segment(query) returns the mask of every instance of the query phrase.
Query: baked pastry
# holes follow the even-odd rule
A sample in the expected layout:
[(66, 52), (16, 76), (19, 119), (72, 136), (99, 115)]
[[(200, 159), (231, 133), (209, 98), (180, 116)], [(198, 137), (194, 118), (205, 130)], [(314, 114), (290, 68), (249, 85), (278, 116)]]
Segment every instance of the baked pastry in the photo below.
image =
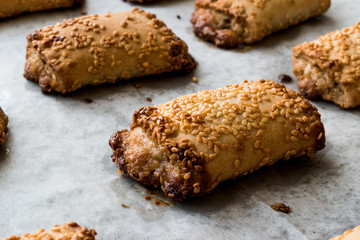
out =
[(112, 160), (118, 165), (119, 169), (126, 173), (131, 177), (147, 185), (153, 185), (162, 189), (168, 197), (178, 200), (201, 195), (214, 189), (220, 182), (250, 173), (265, 165), (270, 165), (279, 160), (311, 153), (324, 148), (325, 140), (324, 128), (317, 110), (308, 100), (302, 98), (299, 93), (286, 89), (283, 85), (270, 81), (261, 80), (254, 82), (245, 82), (239, 85), (230, 85), (222, 89), (201, 91), (195, 94), (181, 97), (164, 104), (151, 107), (144, 107), (135, 111), (130, 129), (116, 132), (110, 137), (110, 145), (113, 150)]
[(360, 226), (357, 227), (351, 230), (345, 231), (343, 235), (337, 236), (333, 238), (329, 239), (332, 240), (359, 240), (360, 238)]
[(86, 0), (0, 0), (0, 18), (10, 17), (13, 16), (18, 15), (25, 12), (32, 12), (52, 9), (61, 8), (66, 8), (81, 4)]
[(127, 12), (109, 13), (101, 15), (85, 16), (66, 20), (53, 26), (49, 26), (34, 32), (27, 37), (28, 42), (25, 71), (24, 75), (27, 79), (38, 82), (43, 92), (55, 91), (65, 94), (87, 85), (95, 85), (107, 82), (113, 83), (119, 80), (123, 80), (142, 76), (182, 70), (188, 72), (193, 70), (196, 65), (194, 59), (189, 55), (187, 44), (180, 39), (161, 21), (155, 15), (135, 8), (131, 11)]
[(312, 42), (306, 42), (293, 48), (292, 53), (293, 71), (298, 80), (298, 87), (301, 94), (310, 99), (315, 99), (320, 97), (325, 100), (332, 101), (344, 108), (350, 108), (360, 105), (360, 22), (352, 27), (346, 28), (340, 31), (336, 31), (323, 36)]
[(7, 126), (8, 122), (8, 118), (6, 114), (2, 111), (1, 106), (0, 109), (0, 144), (3, 144), (5, 142), (6, 138)]
[(299, 0), (295, 1), (273, 0), (196, 0), (195, 5), (195, 11), (192, 15), (191, 21), (193, 25), (194, 32), (198, 37), (210, 42), (215, 43), (217, 47), (232, 48), (244, 44), (251, 44), (262, 39), (270, 34), (279, 30), (284, 29), (315, 16), (322, 14), (330, 7), (330, 0)]
[(81, 226), (74, 222), (68, 223), (61, 225), (56, 225), (51, 229), (46, 231), (43, 229), (39, 230), (34, 234), (26, 234), (22, 237), (18, 236), (12, 236), (9, 238), (3, 238), (0, 240), (95, 240), (96, 231), (92, 229), (89, 229), (85, 227)]

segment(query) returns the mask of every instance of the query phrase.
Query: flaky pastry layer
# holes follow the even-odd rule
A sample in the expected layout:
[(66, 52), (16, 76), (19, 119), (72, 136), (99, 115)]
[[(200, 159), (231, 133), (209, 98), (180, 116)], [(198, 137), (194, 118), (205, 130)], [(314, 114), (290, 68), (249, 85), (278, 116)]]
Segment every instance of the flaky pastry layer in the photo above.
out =
[(321, 14), (327, 11), (330, 6), (330, 0), (298, 0), (294, 1), (274, 0), (196, 0), (195, 5), (195, 11), (192, 16), (192, 21), (194, 32), (197, 36), (207, 41), (214, 43), (219, 47), (230, 48), (237, 47), (243, 44), (251, 44), (262, 39), (270, 34), (279, 30), (287, 28), (300, 22)]
[(92, 229), (89, 229), (85, 227), (81, 226), (74, 222), (68, 223), (61, 225), (56, 225), (49, 230), (42, 229), (33, 234), (26, 234), (23, 236), (12, 236), (9, 238), (3, 238), (0, 240), (95, 240), (96, 231)]
[(298, 86), (301, 94), (311, 99), (322, 98), (325, 100), (332, 101), (344, 108), (350, 108), (360, 105), (360, 22), (355, 25), (347, 28), (324, 35), (312, 42), (306, 42), (293, 48), (293, 71), (298, 80)]
[(213, 90), (208, 90), (178, 98), (164, 104), (151, 107), (144, 107), (135, 111), (130, 130), (124, 130), (114, 133), (110, 140), (110, 145), (113, 150), (113, 160), (121, 170), (142, 183), (159, 187), (171, 198), (178, 200), (201, 195), (214, 189), (220, 182), (250, 173), (263, 166), (272, 164), (279, 160), (312, 153), (324, 148), (325, 140), (324, 128), (316, 108), (294, 91), (286, 89), (283, 85), (270, 81), (261, 80), (254, 82), (245, 82), (239, 85), (230, 85), (224, 88)]
[(155, 15), (135, 8), (131, 11), (88, 16), (65, 20), (64, 22), (38, 30), (28, 36), (27, 55), (24, 75), (27, 79), (38, 82), (43, 92), (55, 91), (65, 94), (87, 85), (97, 85), (107, 82), (112, 83), (122, 80), (149, 75), (160, 74), (165, 72), (180, 71), (191, 72), (197, 65), (188, 52), (188, 46), (179, 38), (161, 21)]

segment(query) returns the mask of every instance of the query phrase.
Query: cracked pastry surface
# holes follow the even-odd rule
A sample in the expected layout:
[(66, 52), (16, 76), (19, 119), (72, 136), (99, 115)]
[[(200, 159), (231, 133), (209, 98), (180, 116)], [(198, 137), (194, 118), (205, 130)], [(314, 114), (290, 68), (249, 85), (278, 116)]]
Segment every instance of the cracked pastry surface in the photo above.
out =
[(113, 150), (112, 159), (122, 171), (134, 179), (148, 185), (160, 187), (168, 197), (178, 200), (201, 195), (212, 191), (220, 182), (250, 173), (265, 165), (271, 165), (279, 160), (312, 153), (325, 147), (325, 134), (318, 110), (306, 100), (302, 98), (299, 93), (286, 89), (283, 85), (270, 81), (261, 80), (254, 82), (245, 82), (239, 85), (230, 85), (224, 88), (213, 90), (207, 90), (175, 99), (167, 103), (151, 107), (144, 107), (135, 111), (130, 129), (116, 132), (110, 137), (110, 145)]
[(56, 225), (49, 230), (42, 229), (33, 234), (26, 234), (23, 236), (12, 236), (9, 238), (3, 238), (0, 240), (95, 240), (96, 231), (92, 229), (89, 229), (83, 226), (81, 226), (74, 222), (68, 223), (61, 225)]
[(308, 42), (295, 46), (292, 51), (293, 55), (292, 59), (293, 67), (293, 71), (297, 78), (299, 91), (306, 97), (312, 99), (321, 98), (325, 100), (332, 101), (343, 108), (352, 108), (360, 105), (360, 22), (355, 25), (347, 28), (324, 35), (312, 42)]
[(6, 114), (2, 111), (1, 106), (0, 108), (0, 145), (4, 143), (6, 139), (6, 135), (8, 122), (8, 118)]
[(192, 21), (194, 33), (200, 38), (213, 43), (218, 47), (233, 48), (243, 44), (251, 44), (258, 41), (276, 31), (287, 28), (300, 22), (324, 13), (330, 6), (330, 0), (298, 0), (294, 1), (274, 0), (196, 0), (195, 5), (195, 11), (192, 15)]
[(47, 1), (41, 0), (0, 0), (0, 18), (2, 18), (14, 16), (27, 12), (31, 12), (61, 8), (65, 8), (70, 7), (81, 4), (86, 0), (45, 0)]
[(88, 16), (65, 20), (61, 23), (38, 30), (27, 36), (28, 43), (25, 70), (24, 76), (28, 79), (39, 83), (43, 93), (54, 91), (65, 94), (87, 85), (97, 85), (107, 82), (112, 83), (137, 77), (159, 74), (166, 72), (178, 71), (191, 72), (197, 64), (188, 52), (188, 46), (179, 38), (160, 20), (155, 15), (135, 8), (131, 11)]
[(357, 227), (351, 230), (345, 231), (343, 235), (337, 236), (333, 238), (329, 239), (332, 240), (356, 240), (360, 239), (360, 226)]

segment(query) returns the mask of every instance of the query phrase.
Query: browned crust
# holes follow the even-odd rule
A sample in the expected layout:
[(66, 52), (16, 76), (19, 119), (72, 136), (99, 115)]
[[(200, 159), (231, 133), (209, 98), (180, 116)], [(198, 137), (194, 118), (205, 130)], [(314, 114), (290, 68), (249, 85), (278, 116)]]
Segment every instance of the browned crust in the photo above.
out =
[[(130, 129), (115, 133), (110, 140), (110, 145), (113, 151), (112, 159), (122, 171), (134, 179), (148, 185), (153, 185), (161, 188), (168, 197), (178, 200), (201, 195), (209, 192), (214, 189), (219, 182), (247, 174), (265, 165), (270, 165), (281, 159), (313, 153), (325, 147), (325, 131), (316, 108), (294, 91), (286, 90), (284, 86), (270, 81), (262, 80), (258, 82), (246, 82), (242, 85), (230, 85), (223, 89), (209, 90), (175, 99), (168, 103), (152, 107), (144, 107), (135, 111)], [(257, 91), (261, 93), (263, 97), (258, 98)], [(273, 142), (274, 137), (279, 139)]]
[(298, 87), (301, 94), (308, 98), (313, 99), (321, 98), (328, 101), (332, 101), (343, 108), (350, 108), (360, 105), (360, 59), (359, 44), (356, 39), (360, 37), (360, 23), (350, 27), (346, 28), (340, 31), (336, 31), (322, 36), (318, 39), (312, 42), (305, 42), (294, 47), (292, 51), (293, 55), (292, 64), (293, 62), (293, 71), (298, 80)]
[[(137, 77), (160, 74), (168, 72), (191, 72), (196, 66), (196, 62), (188, 52), (188, 46), (179, 38), (160, 20), (155, 15), (135, 8), (129, 12), (109, 13), (101, 15), (86, 16), (78, 18), (65, 20), (64, 22), (35, 31), (27, 36), (27, 52), (24, 76), (28, 79), (39, 83), (43, 92), (55, 91), (65, 94), (87, 85), (96, 85), (107, 82), (112, 83)], [(112, 24), (119, 21), (121, 24)]]
[(235, 48), (243, 44), (244, 44), (244, 40), (237, 35), (233, 30), (229, 29), (216, 29), (215, 27), (217, 24), (214, 18), (214, 14), (212, 14), (212, 10), (208, 9), (199, 9), (192, 14), (191, 21), (193, 25), (193, 30), (196, 36), (206, 41), (213, 43), (218, 47), (225, 48)]
[(8, 117), (2, 110), (0, 106), (0, 145), (4, 143), (6, 139), (6, 135), (8, 128), (7, 129), (8, 121)]
[[(193, 29), (196, 36), (207, 41), (214, 43), (216, 46), (224, 48), (234, 48), (244, 44), (251, 44), (258, 41), (272, 33), (289, 27), (307, 19), (321, 14), (327, 11), (330, 6), (330, 0), (300, 0), (296, 1), (266, 0), (260, 1), (238, 0), (196, 0), (195, 5), (195, 11), (192, 15), (191, 21), (193, 25)], [(279, 11), (279, 9), (287, 9), (287, 11)]]
[(95, 240), (95, 235), (97, 235), (96, 231), (92, 229), (89, 229), (83, 226), (81, 226), (74, 222), (66, 223), (62, 225), (56, 225), (49, 230), (42, 229), (33, 234), (26, 234), (23, 236), (12, 236), (9, 238), (1, 238), (1, 240), (57, 240), (75, 240), (73, 239), (82, 240)]

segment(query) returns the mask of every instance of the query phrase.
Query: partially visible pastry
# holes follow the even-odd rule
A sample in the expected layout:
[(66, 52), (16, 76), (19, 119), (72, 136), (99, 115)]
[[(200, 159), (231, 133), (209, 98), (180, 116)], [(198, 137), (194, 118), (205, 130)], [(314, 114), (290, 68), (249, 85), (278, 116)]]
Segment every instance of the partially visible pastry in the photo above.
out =
[(298, 0), (294, 1), (284, 0), (196, 0), (195, 5), (195, 11), (192, 15), (191, 21), (193, 25), (194, 32), (198, 37), (215, 44), (219, 47), (228, 48), (232, 48), (244, 44), (251, 44), (279, 30), (284, 29), (315, 16), (322, 14), (327, 11), (330, 6), (330, 0)]
[(160, 187), (168, 197), (179, 200), (202, 195), (213, 190), (220, 182), (248, 174), (266, 165), (271, 165), (280, 160), (312, 153), (325, 148), (325, 132), (317, 108), (301, 97), (299, 93), (286, 89), (284, 85), (269, 81), (261, 80), (254, 82), (245, 82), (239, 85), (230, 85), (224, 88), (213, 90), (207, 90), (175, 99), (167, 103), (151, 107), (144, 107), (135, 111), (130, 129), (119, 131), (113, 134), (110, 140), (110, 145), (113, 151), (112, 159), (122, 171), (134, 179), (148, 185)]
[(56, 225), (49, 230), (42, 229), (33, 234), (26, 234), (23, 236), (12, 236), (9, 238), (3, 238), (0, 240), (95, 240), (96, 231), (92, 229), (89, 229), (85, 227), (81, 226), (74, 222), (68, 223), (61, 225)]
[(325, 100), (332, 101), (344, 108), (352, 108), (360, 105), (360, 22), (355, 25), (347, 28), (324, 35), (312, 42), (306, 42), (293, 48), (293, 71), (298, 80), (298, 87), (301, 94), (310, 99), (322, 98)]
[(0, 0), (0, 18), (10, 17), (13, 16), (18, 15), (22, 13), (28, 12), (32, 12), (46, 10), (60, 8), (66, 8), (81, 4), (86, 0)]
[(178, 71), (191, 72), (197, 64), (188, 52), (188, 46), (179, 38), (160, 20), (155, 15), (135, 8), (128, 12), (108, 13), (100, 15), (85, 16), (66, 20), (53, 26), (49, 26), (34, 32), (27, 37), (28, 42), (25, 71), (24, 75), (27, 79), (38, 82), (44, 93), (55, 91), (65, 94), (87, 85), (96, 85), (104, 83), (110, 83), (142, 76), (160, 74), (166, 72)]
[(7, 126), (8, 122), (8, 118), (6, 114), (2, 111), (1, 106), (0, 109), (0, 144), (3, 144), (5, 142), (6, 138)]
[(357, 227), (351, 230), (345, 231), (343, 235), (340, 235), (330, 239), (331, 240), (359, 240), (360, 238), (360, 226)]

